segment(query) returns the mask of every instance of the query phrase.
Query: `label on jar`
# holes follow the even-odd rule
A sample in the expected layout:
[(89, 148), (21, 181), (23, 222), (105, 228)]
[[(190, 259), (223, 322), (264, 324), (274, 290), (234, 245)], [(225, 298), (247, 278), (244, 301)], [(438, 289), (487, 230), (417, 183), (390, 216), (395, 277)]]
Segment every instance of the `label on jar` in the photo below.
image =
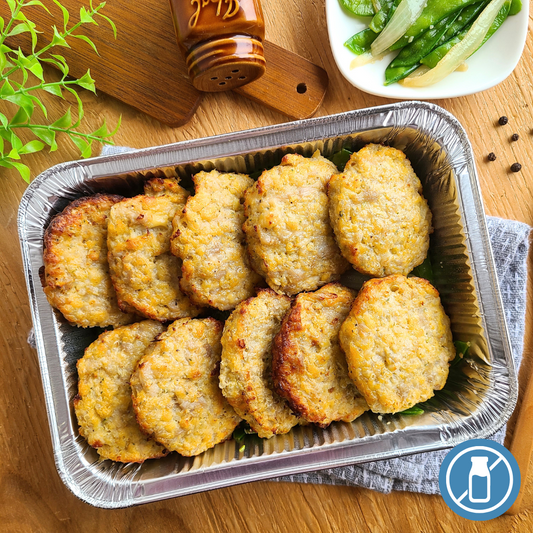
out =
[(240, 7), (239, 0), (191, 0), (191, 4), (195, 9), (195, 11), (189, 20), (189, 28), (193, 29), (197, 26), (198, 19), (203, 9), (207, 8), (211, 4), (216, 4), (216, 11), (215, 16), (220, 17), (225, 20), (234, 16), (238, 13)]

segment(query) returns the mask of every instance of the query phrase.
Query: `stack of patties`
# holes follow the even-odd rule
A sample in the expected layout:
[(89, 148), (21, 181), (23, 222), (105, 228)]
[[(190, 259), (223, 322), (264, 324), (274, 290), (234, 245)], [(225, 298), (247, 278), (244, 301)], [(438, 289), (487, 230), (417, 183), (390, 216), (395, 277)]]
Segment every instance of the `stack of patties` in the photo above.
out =
[(449, 320), (441, 304), (438, 292), (426, 279), (404, 277), (425, 260), (429, 247), (429, 236), (432, 231), (430, 210), (422, 194), (422, 186), (405, 154), (394, 148), (371, 144), (352, 155), (343, 173), (332, 177), (329, 183), (330, 215), (336, 237), (343, 254), (359, 272), (384, 278), (367, 281), (355, 300), (349, 315), (340, 332), (340, 343), (347, 357), (350, 375), (372, 411), (379, 413), (395, 413), (406, 409), (433, 396), (446, 382), (450, 362), (455, 356)]
[[(345, 360), (338, 343), (338, 331), (355, 294), (338, 284), (328, 285), (315, 293), (301, 293), (316, 289), (338, 278), (349, 267), (337, 247), (329, 221), (327, 183), (337, 171), (333, 164), (316, 152), (311, 159), (293, 154), (285, 155), (280, 165), (263, 172), (256, 183), (245, 192), (246, 221), (244, 225), (252, 265), (266, 280), (272, 290), (261, 290), (255, 298), (250, 298), (238, 306), (227, 321), (224, 330), (220, 382), (223, 394), (238, 413), (260, 437), (267, 438), (287, 432), (298, 423), (315, 422), (324, 427), (336, 420), (352, 421), (369, 408), (349, 378)], [(299, 293), (291, 309), (290, 296)]]
[[(426, 259), (431, 231), (431, 214), (419, 180), (403, 153), (393, 148), (370, 144), (351, 156), (343, 173), (317, 152), (310, 158), (288, 153), (278, 166), (264, 172), (255, 183), (247, 175), (214, 171), (194, 175), (195, 194), (191, 196), (173, 178), (147, 180), (143, 195), (125, 199), (115, 195), (97, 195), (75, 201), (53, 220), (45, 234), (44, 282), (47, 299), (72, 323), (84, 327), (118, 327), (101, 335), (78, 362), (79, 392), (74, 403), (82, 436), (105, 458), (125, 462), (139, 462), (175, 451), (186, 456), (196, 455), (231, 437), (233, 430), (243, 418), (262, 439), (286, 433), (298, 424), (314, 423), (323, 428), (336, 421), (350, 422), (369, 409), (377, 413), (396, 413), (427, 399), (444, 386), (455, 351), (449, 323), (435, 288), (427, 280), (405, 276)], [(350, 263), (358, 272), (377, 277), (366, 282), (358, 294), (337, 282)], [(193, 318), (211, 308), (232, 312), (224, 325), (213, 318)], [(140, 316), (152, 319), (126, 326)]]

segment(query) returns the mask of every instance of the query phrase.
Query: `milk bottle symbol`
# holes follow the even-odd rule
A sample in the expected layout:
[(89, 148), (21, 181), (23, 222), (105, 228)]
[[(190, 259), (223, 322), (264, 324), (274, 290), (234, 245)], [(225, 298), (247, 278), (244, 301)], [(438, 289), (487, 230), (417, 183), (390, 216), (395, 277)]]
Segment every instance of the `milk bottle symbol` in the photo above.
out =
[(474, 503), (485, 503), (490, 501), (491, 491), (491, 478), (489, 469), (487, 463), (489, 458), (484, 456), (480, 456), (476, 457), (471, 457), (472, 466), (469, 475), (469, 500)]

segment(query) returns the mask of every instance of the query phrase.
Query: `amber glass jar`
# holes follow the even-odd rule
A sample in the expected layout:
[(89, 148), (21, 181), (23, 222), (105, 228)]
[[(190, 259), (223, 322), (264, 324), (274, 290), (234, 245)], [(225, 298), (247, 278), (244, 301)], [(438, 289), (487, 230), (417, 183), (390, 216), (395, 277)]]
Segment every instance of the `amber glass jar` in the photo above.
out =
[(260, 0), (170, 0), (178, 42), (184, 53), (189, 74), (195, 87), (203, 91), (223, 91), (232, 89), (253, 81), (261, 76), (265, 70), (265, 61), (263, 53), (264, 23)]

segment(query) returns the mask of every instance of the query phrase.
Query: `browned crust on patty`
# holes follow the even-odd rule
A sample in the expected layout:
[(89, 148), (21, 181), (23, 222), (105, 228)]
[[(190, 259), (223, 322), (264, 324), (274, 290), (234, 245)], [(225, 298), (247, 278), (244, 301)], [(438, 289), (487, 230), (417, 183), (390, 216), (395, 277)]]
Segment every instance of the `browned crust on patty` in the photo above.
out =
[(342, 323), (348, 314), (356, 293), (339, 283), (331, 283), (312, 293), (301, 293), (296, 297), (290, 310), (285, 316), (280, 331), (274, 341), (272, 366), (274, 389), (281, 396), (287, 399), (292, 410), (305, 419), (322, 427), (327, 427), (331, 422), (339, 420), (350, 422), (369, 408), (359, 392), (350, 380), (344, 355), (338, 342), (338, 332)]
[[(123, 200), (123, 196), (108, 194), (97, 194), (93, 196), (80, 198), (72, 202), (52, 220), (44, 234), (43, 260), (44, 264), (42, 280), (44, 291), (50, 304), (61, 312), (69, 322), (82, 327), (100, 327), (125, 325), (133, 321), (133, 315), (122, 312), (118, 305), (117, 298), (110, 279), (106, 244), (107, 220), (110, 208), (115, 204)], [(86, 239), (90, 244), (91, 248), (86, 247), (81, 257), (78, 249), (84, 248)], [(96, 285), (94, 276), (98, 278)]]

